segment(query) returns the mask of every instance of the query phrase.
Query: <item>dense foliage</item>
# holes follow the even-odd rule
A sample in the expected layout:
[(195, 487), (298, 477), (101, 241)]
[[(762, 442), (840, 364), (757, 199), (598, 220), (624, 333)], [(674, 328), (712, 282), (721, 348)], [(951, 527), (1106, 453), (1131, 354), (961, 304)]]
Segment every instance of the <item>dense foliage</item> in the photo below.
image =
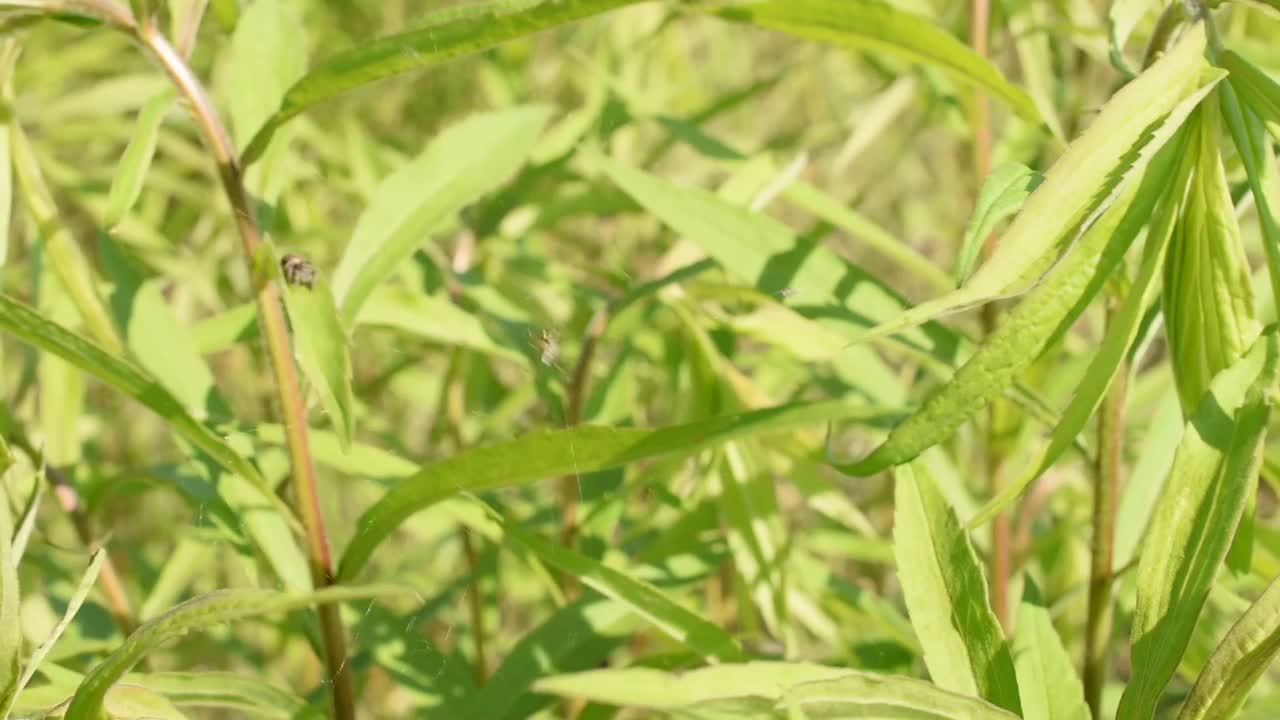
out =
[(469, 0), (454, 4), (269, 0), (0, 0), (0, 600), (0, 717), (855, 718), (1037, 719), (1280, 718), (1280, 685), (1266, 671), (1280, 647), (1280, 459), (1267, 433), (1280, 382), (1280, 220), (1280, 5), (1264, 2), (819, 0)]

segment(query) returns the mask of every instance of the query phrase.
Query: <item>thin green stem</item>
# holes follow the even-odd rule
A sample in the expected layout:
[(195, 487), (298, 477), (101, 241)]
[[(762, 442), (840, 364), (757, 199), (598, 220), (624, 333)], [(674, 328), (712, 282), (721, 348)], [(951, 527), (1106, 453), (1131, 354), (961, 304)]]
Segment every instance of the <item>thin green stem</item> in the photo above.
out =
[[(1111, 590), (1114, 581), (1113, 564), (1115, 520), (1122, 469), (1122, 454), (1128, 363), (1122, 361), (1115, 380), (1104, 399), (1098, 421), (1098, 446), (1092, 516), (1091, 568), (1088, 592), (1084, 663), (1082, 675), (1086, 700), (1094, 717), (1100, 717), (1101, 702), (1107, 669), (1107, 657), (1112, 624)], [(1120, 303), (1113, 301), (1108, 309), (1108, 319), (1115, 312)]]
[[(297, 378), (286, 324), (276, 286), (262, 282), (256, 293), (258, 321), (264, 336), (281, 406), (291, 467), (295, 502), (304, 527), (309, 565), (314, 586), (320, 588), (334, 584), (332, 565), (320, 506), (314, 466), (309, 446), (304, 405)], [(205, 91), (182, 57), (153, 25), (147, 23), (133, 28), (135, 36), (161, 66), (184, 97), (209, 150), (214, 156), (225, 193), (231, 205), (251, 275), (255, 275), (253, 266), (260, 235), (233, 147)], [(326, 665), (330, 676), (333, 707), (337, 720), (349, 720), (355, 717), (354, 694), (346, 657), (345, 634), (337, 605), (330, 604), (317, 607)]]

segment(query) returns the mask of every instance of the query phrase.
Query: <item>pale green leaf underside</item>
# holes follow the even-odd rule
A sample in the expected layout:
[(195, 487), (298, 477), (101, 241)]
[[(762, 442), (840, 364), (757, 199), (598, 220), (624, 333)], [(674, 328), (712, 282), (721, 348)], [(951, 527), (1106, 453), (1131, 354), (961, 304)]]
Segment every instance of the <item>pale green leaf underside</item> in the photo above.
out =
[(1178, 720), (1228, 720), (1235, 717), (1259, 678), (1265, 673), (1280, 650), (1280, 579), (1273, 581), (1259, 598), (1232, 626), (1203, 667), (1195, 685), (1183, 705)]

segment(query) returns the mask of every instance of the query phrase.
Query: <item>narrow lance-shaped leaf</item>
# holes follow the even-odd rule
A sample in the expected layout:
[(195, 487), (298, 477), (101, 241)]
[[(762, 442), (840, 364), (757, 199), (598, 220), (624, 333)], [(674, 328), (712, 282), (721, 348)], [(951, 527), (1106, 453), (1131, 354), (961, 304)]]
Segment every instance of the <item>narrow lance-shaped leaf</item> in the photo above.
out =
[(525, 160), (550, 115), (546, 107), (530, 106), (474, 115), (436, 135), (419, 156), (379, 184), (373, 203), (363, 212), (333, 277), (333, 290), (345, 324), (351, 327), (362, 305), (376, 287), (419, 248), (425, 236), (450, 217), (506, 180)]
[(953, 512), (921, 466), (907, 464), (897, 470), (895, 498), (894, 543), (896, 564), (911, 622), (923, 650), (925, 663), (934, 682), (941, 688), (965, 695), (976, 695), (1017, 714), (1021, 709), (1015, 670), (1003, 632), (988, 602), (987, 584), (968, 537)]
[(424, 27), (368, 43), (331, 57), (299, 79), (286, 93), (277, 111), (269, 117), (242, 154), (246, 165), (258, 158), (276, 130), (293, 117), (314, 105), (365, 84), (396, 75), (424, 68), (458, 56), (480, 51), (510, 40), (526, 36), (632, 4), (641, 0), (550, 0), (518, 8), (508, 0), (485, 4), (481, 12), (470, 12), (459, 16), (458, 11), (446, 10), (425, 19)]
[[(865, 328), (901, 313), (906, 302), (875, 276), (844, 260), (820, 243), (797, 238), (794, 232), (777, 220), (731, 204), (713, 194), (696, 188), (680, 187), (642, 171), (602, 157), (601, 165), (612, 180), (649, 212), (699, 246), (729, 272), (753, 284), (760, 291), (772, 294), (790, 288), (787, 305), (819, 326), (817, 330), (842, 340), (859, 335)], [(902, 346), (932, 366), (953, 367), (962, 341), (955, 333), (934, 323), (899, 336)], [(892, 387), (898, 382), (877, 355), (864, 347), (841, 351), (872, 386)]]
[(687, 708), (709, 709), (717, 702), (733, 701), (739, 709), (742, 702), (757, 699), (765, 710), (782, 698), (787, 689), (806, 682), (838, 678), (851, 673), (847, 669), (807, 663), (754, 661), (743, 663), (732, 663), (675, 673), (640, 667), (594, 670), (551, 676), (535, 682), (534, 690), (570, 698), (579, 698), (624, 708), (641, 708), (672, 711)]
[(1194, 172), (1180, 220), (1173, 235), (1165, 269), (1163, 307), (1173, 374), (1185, 415), (1192, 414), (1213, 377), (1234, 363), (1252, 344), (1260, 329), (1255, 310), (1250, 271), (1220, 153), (1219, 102), (1208, 102), (1198, 111), (1189, 140), (1188, 155), (1195, 157)]
[[(77, 587), (70, 597), (63, 615), (45, 640), (38, 646), (29, 659), (20, 679), (14, 697), (23, 690), (30, 681), (47, 655), (72, 621), (95, 584), (106, 557), (106, 550), (100, 547), (93, 555), (88, 566)], [(7, 707), (0, 695), (0, 717), (7, 717), (7, 712), (13, 707), (11, 702)]]
[(1259, 114), (1263, 119), (1273, 123), (1280, 123), (1280, 85), (1266, 73), (1232, 50), (1226, 49), (1219, 56), (1219, 63), (1231, 73), (1231, 81), (1241, 95), (1247, 106)]
[(711, 661), (733, 661), (745, 659), (745, 655), (734, 638), (722, 629), (683, 607), (656, 588), (623, 572), (605, 565), (571, 550), (548, 542), (510, 522), (502, 522), (505, 535), (528, 548), (543, 561), (563, 572), (570, 574), (583, 584), (625, 605), (670, 637)]
[(77, 690), (65, 715), (66, 720), (97, 720), (107, 691), (126, 673), (152, 650), (169, 640), (212, 625), (243, 620), (261, 615), (285, 613), (316, 605), (366, 599), (405, 592), (406, 588), (386, 585), (331, 587), (308, 593), (292, 593), (270, 590), (248, 589), (214, 591), (194, 598), (143, 624), (128, 637), (121, 646), (94, 667), (86, 676)]
[(450, 458), (422, 467), (416, 474), (397, 483), (378, 502), (360, 517), (354, 537), (344, 552), (338, 575), (343, 581), (356, 577), (375, 548), (409, 516), (461, 491), (479, 491), (523, 485), (572, 473), (583, 474), (616, 467), (645, 458), (667, 455), (688, 456), (733, 439), (805, 425), (818, 424), (840, 417), (861, 417), (867, 423), (882, 424), (886, 414), (876, 409), (839, 402), (821, 402), (777, 407), (681, 425), (652, 429), (581, 426), (570, 429), (538, 432), (500, 444), (466, 450)]
[(113, 229), (125, 217), (140, 195), (155, 152), (160, 128), (165, 116), (174, 102), (174, 92), (166, 90), (151, 98), (139, 113), (136, 128), (112, 179), (103, 225)]
[[(898, 427), (871, 453), (859, 462), (835, 465), (843, 472), (856, 475), (869, 475), (906, 461), (950, 436), (962, 423), (1005, 391), (1025, 368), (1071, 326), (1103, 286), (1107, 277), (1122, 263), (1124, 255), (1149, 218), (1168, 185), (1177, 157), (1176, 146), (1157, 155), (1138, 182), (1137, 178), (1067, 254), (1054, 272), (1002, 317), (1000, 324), (949, 382), (925, 400), (920, 409)], [(1149, 260), (1150, 275), (1159, 267), (1160, 256)], [(1004, 491), (1012, 498), (1021, 490), (1015, 484)], [(1061, 434), (1068, 444), (1077, 433)]]
[[(1264, 250), (1272, 289), (1273, 307), (1280, 313), (1280, 179), (1271, 145), (1266, 136), (1265, 131), (1252, 108), (1243, 106), (1238, 88), (1239, 78), (1232, 76), (1218, 91), (1223, 118), (1244, 166), (1262, 232)], [(1280, 97), (1280, 87), (1276, 91)]]
[[(1005, 508), (1050, 467), (1070, 446), (1073, 439), (1081, 432), (1109, 389), (1136, 336), (1144, 313), (1151, 301), (1157, 286), (1155, 280), (1163, 266), (1192, 163), (1181, 160), (1186, 136), (1184, 132), (1179, 139), (1167, 147), (1150, 169), (1135, 201), (1126, 213), (1128, 224), (1122, 223), (1120, 234), (1127, 233), (1131, 241), (1146, 219), (1155, 217), (1148, 232), (1139, 269), (1118, 309), (1109, 321), (1106, 334), (1068, 406), (1055, 426), (1048, 443), (1016, 478), (1004, 486), (969, 522), (970, 527), (981, 525)], [(1092, 287), (1099, 290), (1108, 273), (1098, 273), (1092, 279)], [(1081, 298), (1076, 310), (1082, 310), (1090, 297)], [(1057, 333), (1065, 332), (1070, 323), (1061, 323)]]
[[(339, 317), (329, 282), (323, 275), (304, 281), (286, 276), (282, 279), (283, 295), (291, 326), (297, 360), (305, 375), (317, 392), (344, 451), (349, 448), (354, 433), (355, 417), (355, 404), (352, 386), (352, 371), (347, 333)], [(277, 273), (280, 267), (273, 245), (269, 239), (261, 243), (257, 252), (265, 256), (264, 261)]]
[(1042, 126), (1044, 122), (1031, 99), (1021, 90), (1007, 81), (994, 66), (952, 35), (925, 19), (878, 0), (769, 0), (765, 2), (737, 4), (715, 10), (720, 17), (792, 34), (802, 38), (848, 48), (875, 50), (892, 54), (939, 69), (998, 98), (1033, 125)]
[(1020, 295), (1035, 285), (1097, 214), (1109, 206), (1125, 180), (1139, 172), (1175, 131), (1199, 99), (1205, 87), (1217, 83), (1222, 74), (1206, 72), (1204, 23), (1199, 23), (1188, 30), (1175, 47), (1142, 74), (1115, 94), (1103, 107), (1097, 118), (1046, 173), (1044, 181), (1027, 199), (1023, 209), (1001, 237), (993, 256), (959, 290), (916, 306), (865, 335), (864, 340), (896, 333), (925, 321), (994, 298)]
[(162, 695), (179, 707), (214, 707), (238, 713), (241, 717), (248, 716), (275, 718), (282, 720), (306, 717), (307, 701), (293, 693), (272, 684), (263, 678), (243, 673), (203, 670), (198, 672), (160, 672), (126, 675), (122, 683), (139, 686)]
[(1233, 625), (1205, 664), (1180, 713), (1179, 720), (1229, 720), (1235, 717), (1259, 678), (1264, 674), (1280, 650), (1280, 578), (1272, 581), (1265, 591)]
[(983, 245), (998, 223), (1015, 214), (1021, 209), (1025, 200), (1043, 179), (1042, 175), (1019, 163), (1008, 162), (994, 169), (984, 182), (963, 237), (954, 275), (957, 285), (962, 285), (972, 273)]
[(932, 684), (913, 678), (852, 672), (839, 678), (800, 684), (789, 690), (777, 707), (775, 717), (784, 712), (798, 712), (810, 720), (836, 720), (902, 718), (913, 720), (1014, 720), (1019, 716), (973, 696), (943, 690)]
[(1163, 494), (1153, 514), (1136, 577), (1137, 599), (1132, 631), (1132, 676), (1123, 694), (1117, 716), (1121, 720), (1150, 719), (1160, 695), (1178, 667), (1215, 576), (1224, 559), (1257, 472), (1270, 408), (1267, 396), (1278, 380), (1280, 340), (1274, 327), (1262, 335), (1242, 359), (1216, 377), (1186, 426)]
[(40, 315), (29, 307), (0, 293), (0, 329), (31, 345), (62, 358), (144, 405), (162, 417), (171, 428), (205, 452), (221, 466), (230, 472), (238, 474), (255, 485), (275, 508), (296, 527), (297, 522), (291, 511), (271, 489), (256, 467), (230, 447), (221, 436), (193, 417), (172, 394), (145, 372), (128, 362), (110, 354), (98, 346)]

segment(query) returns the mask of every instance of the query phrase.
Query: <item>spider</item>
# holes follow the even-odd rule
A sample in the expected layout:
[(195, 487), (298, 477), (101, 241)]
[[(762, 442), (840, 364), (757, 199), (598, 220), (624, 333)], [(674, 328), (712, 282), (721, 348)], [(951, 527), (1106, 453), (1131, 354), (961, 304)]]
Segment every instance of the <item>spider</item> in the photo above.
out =
[(315, 267), (299, 255), (293, 254), (286, 254), (281, 259), (281, 268), (285, 279), (289, 284), (304, 286), (309, 289), (313, 289), (318, 273)]

